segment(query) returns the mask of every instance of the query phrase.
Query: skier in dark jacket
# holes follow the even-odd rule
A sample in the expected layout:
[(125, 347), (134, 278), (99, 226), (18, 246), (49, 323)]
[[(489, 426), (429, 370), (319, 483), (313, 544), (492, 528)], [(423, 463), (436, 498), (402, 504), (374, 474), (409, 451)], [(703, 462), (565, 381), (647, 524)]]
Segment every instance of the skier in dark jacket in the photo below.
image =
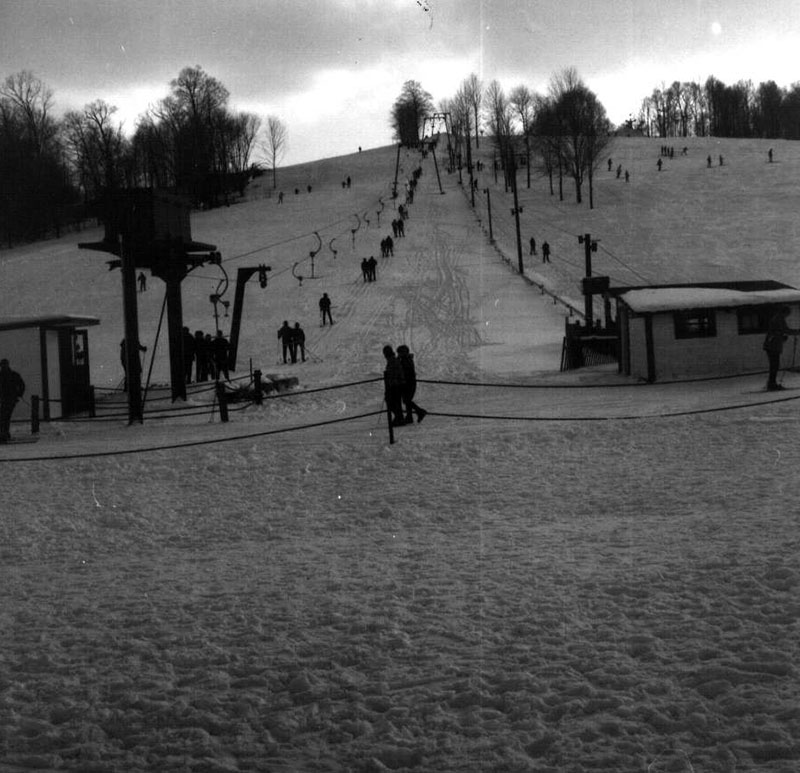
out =
[(413, 423), (413, 414), (416, 413), (418, 423), (422, 422), (428, 411), (426, 411), (415, 403), (413, 399), (415, 395), (417, 380), (413, 355), (405, 344), (397, 347), (397, 355), (403, 371), (404, 381), (402, 392), (402, 399), (405, 409), (405, 422), (409, 424)]
[(777, 378), (783, 346), (789, 335), (799, 335), (800, 331), (788, 327), (786, 320), (792, 310), (787, 306), (783, 306), (772, 316), (769, 322), (766, 336), (763, 345), (763, 349), (767, 354), (769, 365), (769, 373), (766, 388), (769, 391), (783, 390), (782, 386), (777, 383)]
[(278, 331), (277, 336), (281, 341), (282, 347), (282, 353), (283, 363), (287, 365), (287, 354), (291, 359), (292, 364), (296, 362), (296, 349), (292, 346), (293, 336), (293, 332), (286, 319)]
[(302, 362), (306, 362), (305, 344), (306, 336), (298, 321), (296, 322), (292, 331), (292, 362), (296, 362), (298, 352), (301, 354)]
[(392, 426), (401, 426), (406, 423), (403, 414), (402, 400), (404, 384), (404, 376), (402, 366), (391, 346), (387, 345), (383, 349), (383, 353), (386, 360), (386, 366), (384, 372), (385, 398), (388, 410), (392, 418)]
[(4, 358), (0, 362), (0, 442), (5, 443), (11, 440), (10, 433), (10, 423), (14, 408), (18, 400), (24, 395), (25, 385), (21, 376), (10, 368), (9, 361)]
[(224, 336), (221, 330), (217, 330), (216, 335), (212, 343), (212, 352), (217, 380), (223, 375), (226, 380), (230, 380), (228, 363), (229, 355), (229, 342)]

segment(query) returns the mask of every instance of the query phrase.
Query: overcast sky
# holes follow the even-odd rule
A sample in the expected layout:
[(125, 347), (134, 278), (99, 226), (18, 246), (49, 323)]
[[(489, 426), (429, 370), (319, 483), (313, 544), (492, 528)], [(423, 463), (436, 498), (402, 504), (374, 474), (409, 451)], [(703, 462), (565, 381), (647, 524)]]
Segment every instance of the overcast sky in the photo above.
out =
[(119, 108), (118, 116), (129, 132), (142, 112), (169, 92), (169, 82), (186, 66), (199, 65), (229, 89), (231, 108), (280, 117), (289, 130), (285, 165), (392, 143), (388, 112), (406, 80), (417, 80), (437, 101), (453, 96), (462, 80), (474, 71), (485, 84), (496, 78), (508, 90), (521, 83), (543, 93), (554, 72), (572, 65), (597, 94), (615, 124), (624, 121), (657, 86), (677, 80), (703, 81), (711, 74), (725, 82), (774, 80), (783, 87), (800, 79), (800, 2), (796, 0), (525, 0), (53, 0), (0, 0), (0, 77), (29, 69), (53, 90), (58, 112), (101, 99)]

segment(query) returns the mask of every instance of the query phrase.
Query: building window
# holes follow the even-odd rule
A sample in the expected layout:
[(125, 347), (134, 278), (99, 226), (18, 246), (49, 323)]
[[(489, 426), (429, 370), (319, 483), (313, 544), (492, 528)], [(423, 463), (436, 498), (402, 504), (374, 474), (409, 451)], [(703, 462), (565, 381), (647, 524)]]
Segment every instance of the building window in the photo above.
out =
[(674, 312), (675, 339), (679, 339), (713, 337), (716, 337), (716, 320), (714, 311), (707, 309), (699, 309), (695, 310), (679, 311)]
[(758, 334), (762, 334), (766, 333), (771, 315), (775, 310), (771, 307), (767, 307), (756, 306), (738, 309), (737, 313), (738, 335)]

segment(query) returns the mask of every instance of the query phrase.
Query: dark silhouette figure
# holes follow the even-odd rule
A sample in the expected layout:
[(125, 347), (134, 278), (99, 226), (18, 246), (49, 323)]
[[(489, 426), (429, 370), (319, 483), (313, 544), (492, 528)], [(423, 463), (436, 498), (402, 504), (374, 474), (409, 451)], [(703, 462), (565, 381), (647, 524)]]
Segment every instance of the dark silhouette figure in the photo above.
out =
[(367, 259), (363, 258), (361, 262), (362, 277), (364, 283), (371, 281), (369, 273), (369, 267)]
[(218, 372), (214, 349), (214, 339), (209, 332), (204, 338), (204, 345), (206, 356), (207, 379), (216, 380), (218, 377)]
[(629, 171), (625, 169), (625, 173), (624, 178), (626, 183), (629, 182), (630, 176)]
[(800, 330), (789, 328), (786, 320), (792, 310), (787, 306), (783, 306), (773, 315), (769, 321), (766, 335), (763, 345), (763, 349), (767, 354), (769, 366), (769, 371), (766, 389), (770, 391), (782, 390), (783, 386), (777, 383), (777, 378), (783, 346), (789, 335), (800, 335)]
[(611, 158), (609, 158), (607, 164), (608, 162), (608, 171), (610, 172), (612, 169), (613, 164)]
[(289, 325), (288, 321), (285, 320), (282, 325), (277, 334), (278, 339), (281, 341), (282, 349), (282, 355), (283, 363), (287, 365), (287, 355), (292, 363), (296, 362), (296, 351), (293, 351), (292, 343), (293, 339), (293, 332)]
[(662, 169), (662, 160), (660, 157), (657, 162), (658, 171), (660, 172)]
[(8, 359), (2, 358), (0, 362), (0, 443), (5, 443), (11, 441), (10, 430), (11, 418), (16, 404), (25, 392), (25, 384), (20, 374), (11, 369)]
[[(120, 345), (120, 358), (124, 374), (123, 387), (123, 391), (127, 391), (127, 347), (125, 338), (122, 338)], [(141, 362), (138, 356), (134, 358), (134, 366), (137, 370), (138, 373), (141, 373)], [(138, 344), (138, 352), (147, 352), (147, 347), (140, 344)]]
[(414, 360), (414, 356), (406, 345), (401, 345), (397, 347), (397, 356), (399, 360), (403, 371), (404, 383), (402, 389), (402, 400), (405, 410), (405, 422), (409, 424), (413, 423), (413, 414), (417, 414), (417, 422), (421, 423), (424, 418), (427, 414), (427, 411), (416, 404), (413, 399), (415, 395), (417, 382)]
[(710, 153), (707, 158), (707, 167), (710, 168), (711, 168), (712, 164), (712, 159)]
[(297, 321), (292, 332), (292, 362), (296, 362), (298, 351), (301, 356), (302, 363), (306, 361), (305, 342), (305, 334), (299, 323)]
[(536, 241), (534, 237), (530, 237), (530, 254), (532, 255), (536, 255)]
[(391, 419), (392, 426), (401, 426), (406, 423), (403, 414), (402, 400), (404, 384), (404, 376), (402, 366), (391, 346), (387, 345), (383, 347), (383, 353), (386, 360), (386, 366), (384, 372), (385, 400)]
[(278, 197), (278, 203), (281, 204), (283, 203), (284, 194), (283, 191), (280, 191)]
[(147, 280), (146, 276), (144, 272), (140, 272), (138, 276), (138, 288), (140, 293), (147, 291)]
[(549, 243), (545, 241), (542, 245), (542, 251), (543, 263), (550, 263), (550, 247)]
[(185, 383), (189, 384), (192, 380), (192, 376), (193, 366), (196, 354), (196, 347), (195, 338), (190, 331), (188, 327), (183, 327), (183, 353), (184, 373)]
[(205, 382), (208, 378), (209, 369), (208, 362), (208, 353), (205, 340), (205, 334), (200, 330), (196, 330), (194, 336), (194, 347), (196, 367), (196, 382)]
[(323, 293), (323, 295), (319, 301), (319, 305), (321, 316), (321, 325), (325, 327), (326, 319), (333, 325), (333, 322), (331, 314), (331, 301), (327, 293)]
[(768, 155), (769, 163), (773, 163), (773, 150), (771, 147), (768, 152)]
[(223, 335), (221, 330), (217, 330), (216, 336), (213, 340), (212, 347), (213, 357), (217, 380), (222, 375), (228, 381), (230, 381), (228, 364), (229, 350), (229, 344), (227, 340)]
[(367, 262), (367, 269), (369, 281), (376, 281), (377, 275), (377, 262), (374, 256), (371, 256)]

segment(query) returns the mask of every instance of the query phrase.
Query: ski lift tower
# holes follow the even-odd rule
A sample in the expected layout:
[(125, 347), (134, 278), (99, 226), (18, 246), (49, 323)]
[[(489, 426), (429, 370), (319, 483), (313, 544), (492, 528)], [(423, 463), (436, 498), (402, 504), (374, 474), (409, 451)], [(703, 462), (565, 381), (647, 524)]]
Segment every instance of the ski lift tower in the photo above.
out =
[(191, 236), (189, 202), (182, 197), (163, 191), (146, 188), (136, 188), (110, 192), (103, 201), (100, 217), (106, 229), (103, 241), (78, 244), (79, 248), (102, 251), (116, 255), (118, 259), (108, 261), (109, 268), (121, 268), (122, 276), (126, 347), (128, 359), (127, 372), (130, 422), (142, 420), (141, 389), (141, 373), (138, 364), (138, 315), (136, 289), (136, 270), (146, 269), (165, 282), (172, 399), (186, 398), (183, 349), (181, 283), (191, 269), (207, 262), (219, 263), (221, 256), (214, 245), (194, 241)]
[(455, 162), (454, 151), (451, 143), (452, 125), (452, 117), (450, 112), (434, 112), (427, 118), (431, 123), (431, 135), (435, 133), (437, 127), (443, 122), (445, 131), (447, 138), (447, 143), (449, 163), (449, 171), (452, 172), (455, 167)]

